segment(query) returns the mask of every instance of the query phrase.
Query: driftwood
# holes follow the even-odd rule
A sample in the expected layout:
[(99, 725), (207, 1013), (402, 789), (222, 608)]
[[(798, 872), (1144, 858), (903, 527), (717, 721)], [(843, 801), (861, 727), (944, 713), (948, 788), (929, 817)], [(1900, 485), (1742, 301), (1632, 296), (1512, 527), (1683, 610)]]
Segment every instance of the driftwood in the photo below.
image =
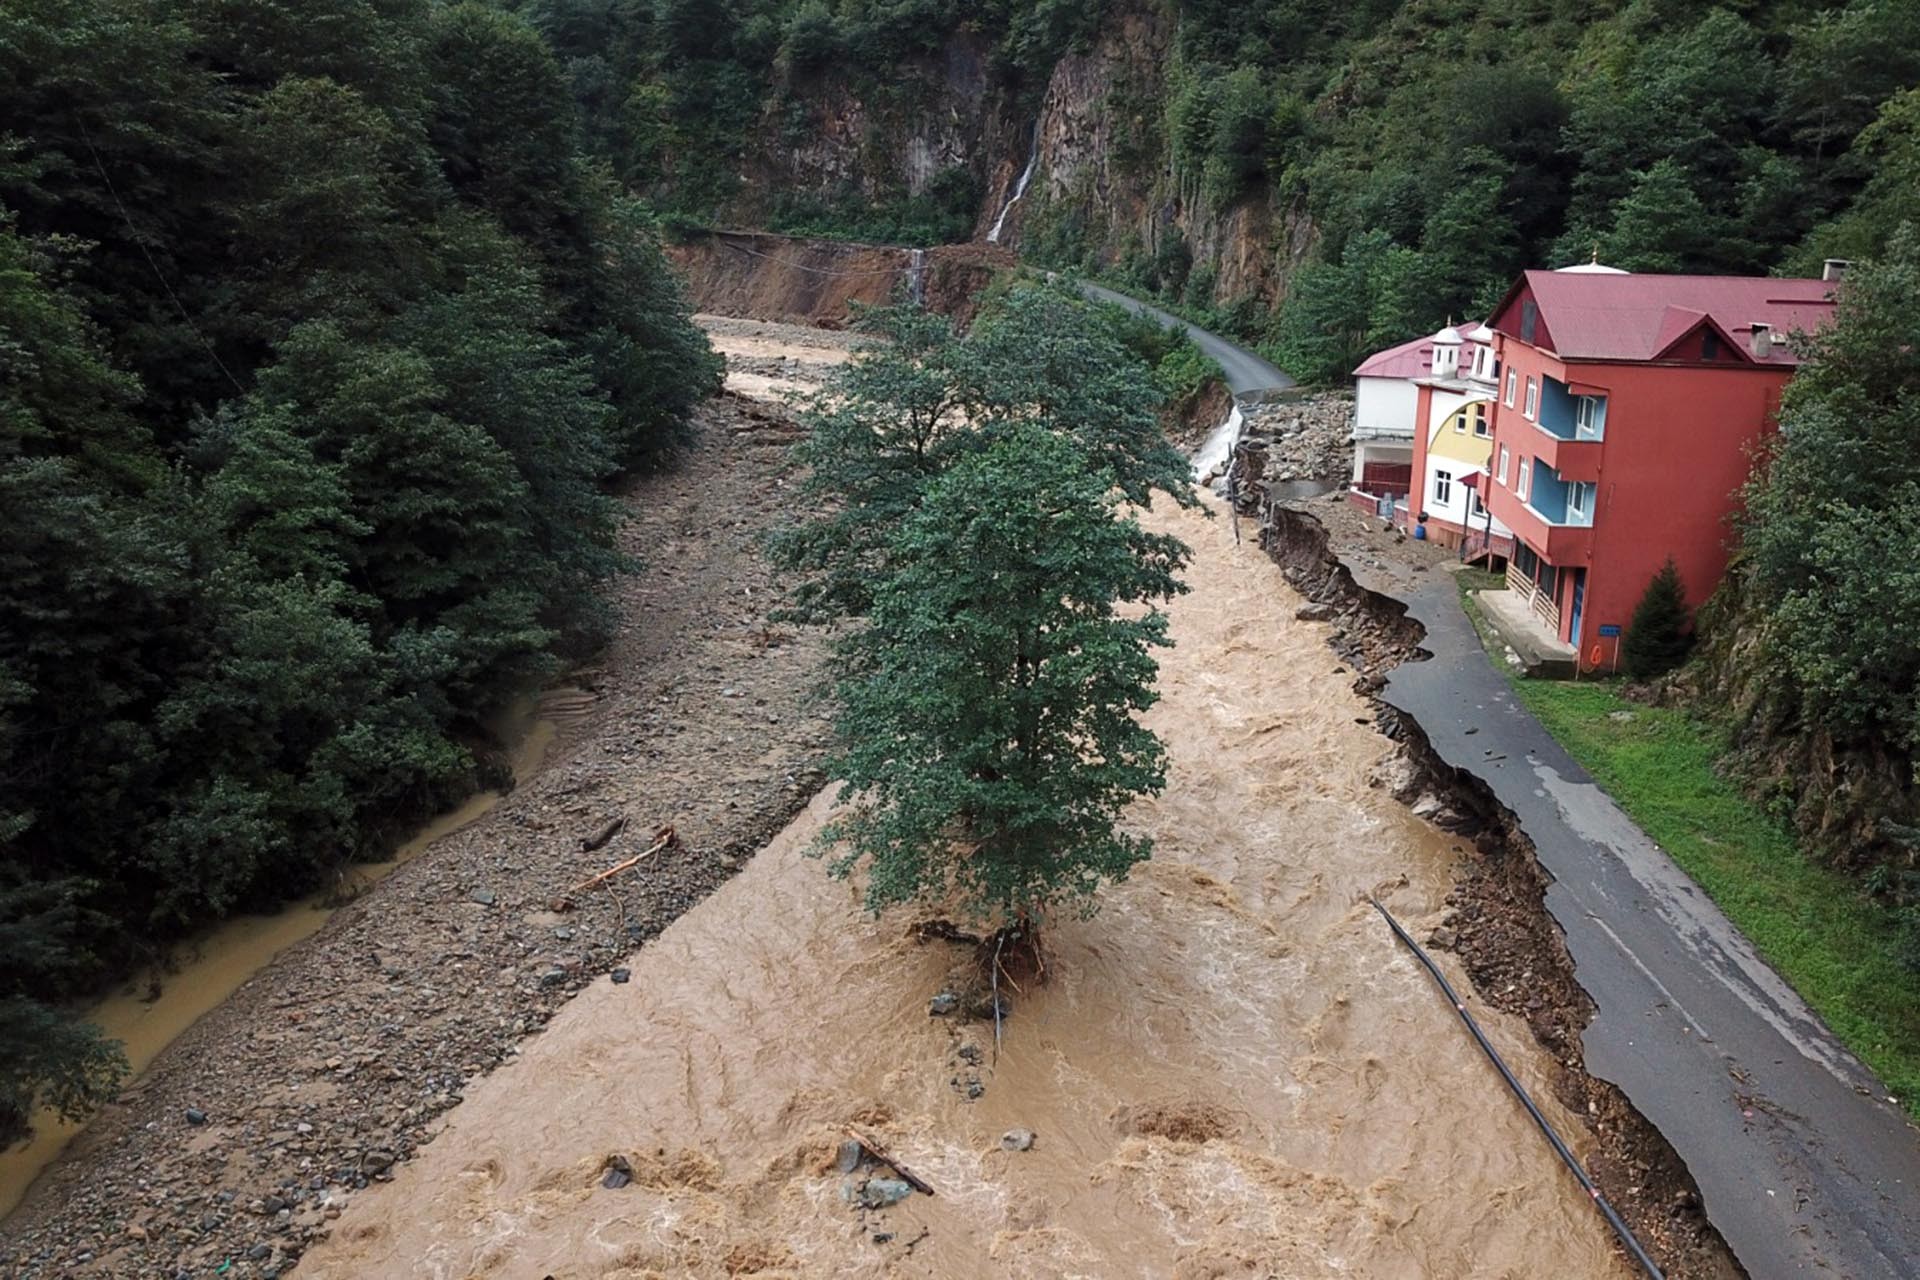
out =
[(558, 912), (570, 911), (574, 905), (573, 899), (578, 894), (605, 884), (673, 844), (677, 838), (674, 827), (667, 826), (656, 830), (654, 843), (641, 853), (616, 864), (580, 882), (554, 898), (549, 909)]
[(936, 1193), (932, 1187), (893, 1156), (882, 1146), (873, 1139), (851, 1126), (847, 1126), (845, 1132), (879, 1162), (893, 1169), (908, 1185), (925, 1195), (933, 1197)]
[(627, 819), (623, 816), (614, 818), (590, 835), (582, 838), (581, 843), (582, 851), (594, 851), (604, 846), (625, 827)]

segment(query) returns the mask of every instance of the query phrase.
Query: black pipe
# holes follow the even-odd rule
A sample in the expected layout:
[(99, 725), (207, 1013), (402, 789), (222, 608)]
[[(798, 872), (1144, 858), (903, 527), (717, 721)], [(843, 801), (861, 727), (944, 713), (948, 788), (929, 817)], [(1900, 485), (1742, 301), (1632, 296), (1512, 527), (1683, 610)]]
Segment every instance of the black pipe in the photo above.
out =
[(1368, 894), (1368, 900), (1386, 921), (1395, 935), (1417, 958), (1440, 987), (1469, 1031), (1561, 1159), (1603, 1215), (1621, 1242), (1652, 1280), (1665, 1280), (1662, 1271), (1645, 1250), (1631, 1230), (1592, 1181), (1576, 1157), (1567, 1146), (1505, 1063), (1434, 961), (1377, 899)]

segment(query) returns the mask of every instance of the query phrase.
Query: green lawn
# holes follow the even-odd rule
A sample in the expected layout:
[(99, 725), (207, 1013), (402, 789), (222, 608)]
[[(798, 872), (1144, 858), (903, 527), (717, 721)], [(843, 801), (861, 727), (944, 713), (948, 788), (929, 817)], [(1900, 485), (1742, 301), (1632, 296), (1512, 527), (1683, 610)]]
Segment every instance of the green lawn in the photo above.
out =
[(1520, 700), (1641, 827), (1698, 883), (1853, 1052), (1873, 1068), (1911, 1116), (1920, 1119), (1920, 974), (1899, 963), (1899, 926), (1891, 913), (1865, 896), (1854, 880), (1808, 860), (1785, 830), (1716, 769), (1726, 744), (1718, 729), (1682, 710), (1641, 705), (1622, 699), (1612, 681), (1557, 682), (1513, 678)]

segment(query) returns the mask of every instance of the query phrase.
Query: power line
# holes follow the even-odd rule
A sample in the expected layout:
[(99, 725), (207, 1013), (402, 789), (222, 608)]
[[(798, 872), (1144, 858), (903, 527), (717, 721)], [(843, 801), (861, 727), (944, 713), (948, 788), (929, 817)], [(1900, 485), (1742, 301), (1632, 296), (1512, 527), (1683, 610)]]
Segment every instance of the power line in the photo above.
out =
[(213, 345), (201, 330), (161, 271), (147, 244), (138, 231), (126, 206), (105, 167), (82, 118), (76, 112), (73, 119), (92, 158), (94, 164), (121, 215), (130, 237), (140, 250), (154, 276), (178, 311), (183, 321), (194, 334), (216, 366), (240, 394), (245, 395), (246, 389), (221, 360)]

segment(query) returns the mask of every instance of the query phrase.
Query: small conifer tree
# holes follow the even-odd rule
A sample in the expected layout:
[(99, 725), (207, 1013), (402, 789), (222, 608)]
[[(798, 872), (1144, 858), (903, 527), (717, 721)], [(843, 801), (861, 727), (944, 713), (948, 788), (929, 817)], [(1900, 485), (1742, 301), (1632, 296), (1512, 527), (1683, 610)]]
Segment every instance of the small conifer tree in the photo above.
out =
[(1659, 572), (1654, 576), (1634, 613), (1622, 646), (1621, 657), (1626, 674), (1636, 679), (1648, 679), (1673, 670), (1685, 660), (1692, 645), (1693, 638), (1682, 579), (1674, 561), (1669, 557)]

